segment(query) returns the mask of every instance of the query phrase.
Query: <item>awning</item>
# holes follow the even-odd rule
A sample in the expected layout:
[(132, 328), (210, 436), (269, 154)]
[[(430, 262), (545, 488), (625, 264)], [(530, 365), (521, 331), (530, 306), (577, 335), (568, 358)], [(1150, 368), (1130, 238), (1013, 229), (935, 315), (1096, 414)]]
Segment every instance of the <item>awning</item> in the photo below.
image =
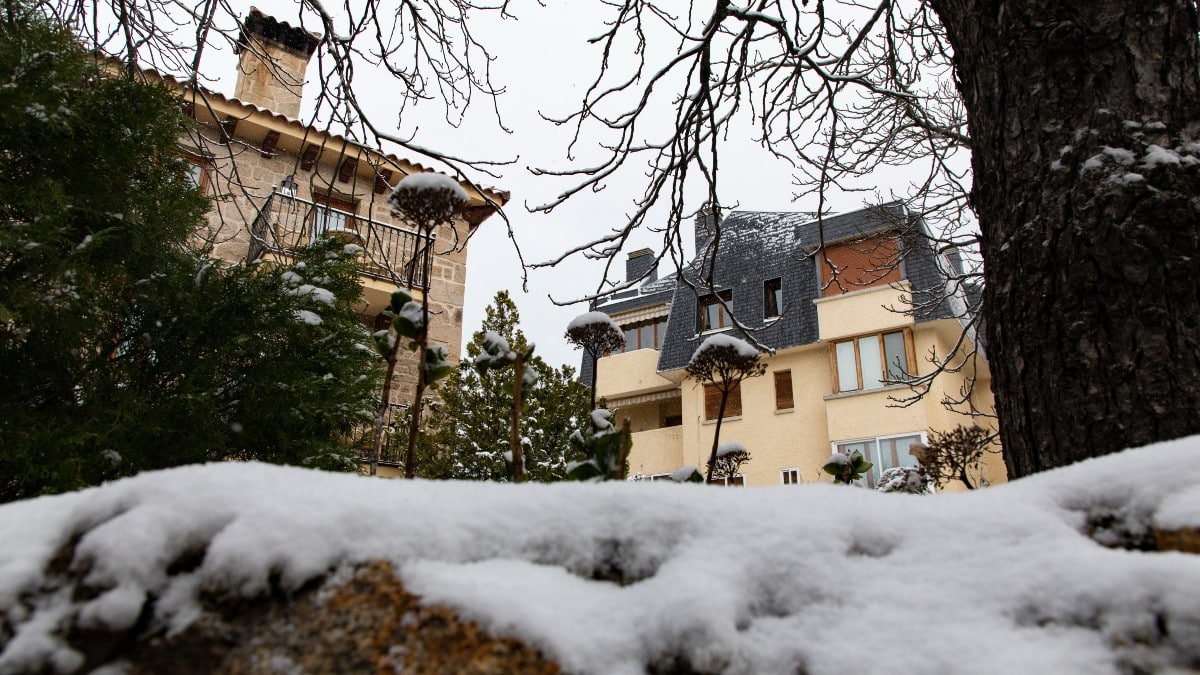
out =
[(670, 311), (670, 305), (656, 305), (651, 307), (611, 315), (612, 320), (620, 325), (626, 325), (642, 321), (668, 317)]
[(664, 391), (654, 392), (620, 398), (605, 399), (610, 409), (620, 407), (673, 399), (681, 398), (681, 391), (677, 388)]

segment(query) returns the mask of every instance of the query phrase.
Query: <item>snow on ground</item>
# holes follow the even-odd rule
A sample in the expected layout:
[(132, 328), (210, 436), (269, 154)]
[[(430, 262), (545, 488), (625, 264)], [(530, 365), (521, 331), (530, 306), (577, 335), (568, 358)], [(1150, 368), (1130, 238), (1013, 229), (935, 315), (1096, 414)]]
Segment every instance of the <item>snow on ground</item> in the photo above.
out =
[[(393, 561), (409, 589), (498, 631), (518, 635), (577, 673), (643, 673), (646, 663), (682, 663), (701, 671), (740, 673), (1111, 673), (1200, 666), (1200, 556), (1104, 548), (1086, 534), (1115, 542), (1143, 537), (1156, 520), (1175, 528), (1200, 526), (1200, 436), (1112, 456), (974, 493), (921, 496), (889, 494), (827, 484), (738, 489), (661, 482), (527, 485), (382, 480), (258, 464), (224, 463), (143, 474), (101, 488), (0, 506), (0, 611), (16, 632), (0, 653), (0, 673), (22, 672), (55, 662), (68, 671), (78, 660), (57, 635), (65, 621), (115, 628), (131, 624), (148, 593), (157, 597), (156, 619), (178, 630), (196, 617), (198, 592), (216, 590), (252, 595), (266, 592), (272, 573), (289, 589), (344, 566), (377, 558)], [(86, 583), (108, 592), (72, 595), (44, 573), (51, 558), (76, 536), (74, 568), (87, 571)], [(203, 563), (189, 571), (177, 572), (171, 563), (203, 550)]]

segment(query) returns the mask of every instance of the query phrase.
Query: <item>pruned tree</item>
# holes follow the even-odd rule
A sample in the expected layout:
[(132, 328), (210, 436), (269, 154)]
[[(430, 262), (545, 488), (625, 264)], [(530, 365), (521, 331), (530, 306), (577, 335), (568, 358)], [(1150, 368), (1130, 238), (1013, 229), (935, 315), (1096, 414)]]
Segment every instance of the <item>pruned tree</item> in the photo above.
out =
[(696, 351), (685, 369), (688, 375), (702, 384), (713, 386), (719, 393), (720, 398), (712, 448), (707, 464), (706, 482), (712, 482), (717, 464), (721, 427), (730, 393), (745, 379), (764, 375), (767, 365), (761, 361), (760, 352), (744, 341), (726, 334), (717, 334), (707, 337)]
[(983, 480), (982, 465), (984, 458), (995, 438), (995, 433), (979, 427), (961, 425), (946, 432), (929, 431), (929, 444), (913, 446), (910, 451), (935, 485), (940, 488), (952, 481), (958, 480), (969, 490), (980, 487)]
[(592, 375), (591, 382), (591, 408), (596, 409), (596, 390), (598, 375), (596, 368), (598, 359), (610, 353), (619, 352), (625, 345), (624, 335), (620, 328), (607, 314), (597, 311), (591, 311), (578, 316), (569, 323), (565, 336), (570, 343), (584, 350), (590, 361)]
[(714, 460), (709, 471), (710, 480), (724, 483), (729, 479), (739, 475), (742, 466), (751, 460), (751, 455), (745, 446), (736, 442), (727, 442), (721, 444), (717, 449)]
[[(422, 414), (422, 401), (426, 388), (449, 374), (453, 368), (447, 362), (448, 354), (444, 345), (428, 345), (429, 305), (428, 281), (426, 273), (426, 287), (418, 304), (403, 291), (397, 291), (392, 297), (392, 329), (398, 336), (410, 339), (409, 348), (418, 353), (417, 378), (410, 415), (405, 462), (405, 478), (415, 477), (416, 449)], [(443, 174), (420, 173), (408, 175), (400, 181), (391, 193), (390, 200), (394, 214), (402, 216), (421, 230), (427, 240), (431, 239), (438, 226), (451, 226), (468, 199), (468, 195), (457, 181)], [(373, 476), (382, 441), (383, 418), (390, 402), (390, 388), (401, 340), (396, 339), (386, 344), (387, 373), (378, 413), (371, 471)]]

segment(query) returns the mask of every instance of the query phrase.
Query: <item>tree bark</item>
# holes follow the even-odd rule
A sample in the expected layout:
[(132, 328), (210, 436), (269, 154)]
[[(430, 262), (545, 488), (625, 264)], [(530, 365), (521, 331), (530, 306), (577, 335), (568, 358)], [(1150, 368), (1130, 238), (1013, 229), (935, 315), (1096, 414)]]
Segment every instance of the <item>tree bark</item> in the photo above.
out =
[(714, 438), (707, 467), (705, 484), (711, 484), (719, 445), (720, 433), (725, 412), (727, 400), (731, 387), (727, 385), (728, 380), (722, 380), (721, 385), (721, 396), (715, 430), (714, 431)]
[[(1131, 447), (1200, 432), (1200, 145), (1197, 16), (1191, 0), (931, 0), (953, 47), (958, 84), (968, 113), (974, 178), (971, 200), (980, 222), (985, 273), (983, 315), (1003, 445), (1010, 478)], [(1153, 146), (1173, 150), (1175, 161), (1157, 151)]]

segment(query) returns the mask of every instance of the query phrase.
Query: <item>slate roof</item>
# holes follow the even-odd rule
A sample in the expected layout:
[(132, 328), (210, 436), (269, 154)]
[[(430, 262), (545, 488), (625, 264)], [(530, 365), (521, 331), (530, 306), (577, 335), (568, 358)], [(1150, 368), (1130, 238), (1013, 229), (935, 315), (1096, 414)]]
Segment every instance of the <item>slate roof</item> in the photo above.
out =
[[(894, 203), (816, 219), (812, 213), (733, 211), (718, 224), (718, 250), (713, 271), (713, 287), (718, 291), (731, 290), (733, 312), (761, 344), (780, 349), (818, 342), (817, 308), (813, 301), (821, 296), (816, 257), (812, 253), (823, 243), (827, 245), (893, 230), (899, 233), (902, 251), (901, 276), (913, 286), (914, 320), (919, 323), (955, 315), (941, 292), (945, 285), (943, 271), (950, 262), (940, 262), (922, 222), (913, 222), (900, 205)], [(669, 293), (671, 308), (666, 335), (658, 364), (659, 373), (684, 368), (699, 344), (697, 333), (698, 298), (709, 293), (704, 276), (711, 261), (699, 257), (684, 269), (684, 278), (693, 282), (691, 287), (676, 274), (645, 284), (638, 289), (609, 297), (594, 307), (611, 315), (662, 303)], [(769, 320), (764, 319), (764, 281), (777, 278), (782, 280), (783, 298), (782, 316)], [(591, 382), (591, 365), (585, 363), (580, 377), (585, 382)], [(729, 334), (745, 337), (736, 327)]]

